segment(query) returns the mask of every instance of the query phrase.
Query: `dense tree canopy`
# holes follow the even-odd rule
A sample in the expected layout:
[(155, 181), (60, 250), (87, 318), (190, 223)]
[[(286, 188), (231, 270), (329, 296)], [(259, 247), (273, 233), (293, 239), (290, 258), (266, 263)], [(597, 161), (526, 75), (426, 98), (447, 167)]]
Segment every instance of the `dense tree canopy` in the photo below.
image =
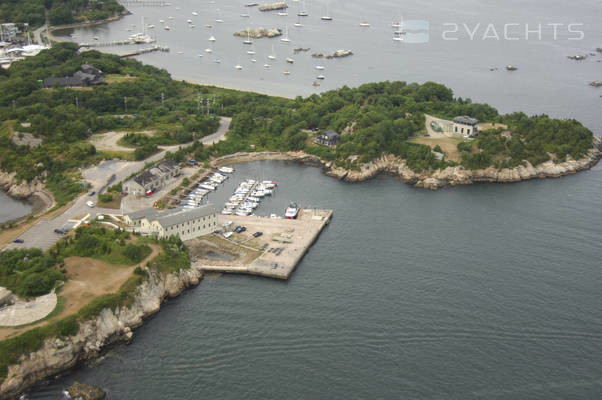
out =
[(48, 21), (51, 25), (60, 25), (67, 24), (84, 20), (96, 20), (105, 19), (116, 13), (124, 11), (124, 8), (115, 0), (4, 0), (0, 0), (0, 22), (27, 23), (33, 27), (41, 26), (45, 23), (47, 15)]

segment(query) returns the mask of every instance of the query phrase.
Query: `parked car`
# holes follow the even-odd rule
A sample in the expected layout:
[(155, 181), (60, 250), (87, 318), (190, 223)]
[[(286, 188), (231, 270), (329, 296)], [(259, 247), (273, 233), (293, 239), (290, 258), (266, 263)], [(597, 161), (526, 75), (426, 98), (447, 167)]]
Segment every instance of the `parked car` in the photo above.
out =
[(240, 228), (240, 233), (241, 233), (247, 230), (247, 228), (243, 226), (241, 227)]
[(86, 205), (92, 208), (93, 207), (95, 206), (95, 203), (91, 201), (87, 201), (89, 202), (86, 202)]
[(233, 232), (239, 233), (243, 231), (241, 229), (243, 228), (240, 226), (236, 226), (233, 230)]
[(95, 191), (91, 191), (89, 194), (89, 196), (93, 196), (97, 193)]
[(261, 232), (255, 232), (253, 235), (253, 237), (257, 238), (258, 237), (262, 236), (263, 233)]
[(16, 239), (12, 242), (17, 243), (24, 243), (24, 240), (19, 238), (17, 239)]
[(58, 228), (54, 230), (55, 233), (63, 235), (67, 233), (69, 231), (66, 229), (62, 228)]

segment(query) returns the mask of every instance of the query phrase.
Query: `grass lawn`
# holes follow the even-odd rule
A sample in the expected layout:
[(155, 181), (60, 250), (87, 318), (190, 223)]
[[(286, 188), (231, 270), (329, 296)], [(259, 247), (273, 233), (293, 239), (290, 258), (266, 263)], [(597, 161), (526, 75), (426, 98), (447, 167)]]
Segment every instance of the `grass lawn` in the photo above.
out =
[(118, 83), (130, 81), (134, 81), (138, 78), (134, 76), (128, 76), (117, 74), (109, 74), (105, 76), (105, 82), (109, 84), (114, 83)]
[(99, 207), (113, 209), (120, 209), (121, 207), (121, 201), (123, 197), (121, 193), (115, 192), (111, 192), (113, 193), (108, 193), (112, 195), (112, 200), (108, 202), (102, 202), (99, 200), (97, 204)]
[(452, 138), (448, 137), (442, 138), (421, 137), (415, 138), (409, 140), (410, 142), (422, 144), (430, 146), (432, 149), (439, 145), (446, 155), (448, 160), (459, 162), (461, 161), (461, 157), (460, 153), (457, 148), (458, 143), (460, 143), (464, 140), (457, 138)]

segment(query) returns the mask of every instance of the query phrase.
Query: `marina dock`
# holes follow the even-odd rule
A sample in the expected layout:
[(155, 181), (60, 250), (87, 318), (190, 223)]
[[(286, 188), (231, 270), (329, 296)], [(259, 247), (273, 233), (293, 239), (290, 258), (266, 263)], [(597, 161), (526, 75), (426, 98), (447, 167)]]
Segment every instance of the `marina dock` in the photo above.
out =
[(123, 53), (119, 54), (119, 57), (123, 58), (130, 57), (143, 54), (160, 51), (163, 52), (168, 52), (170, 51), (168, 47), (164, 46), (154, 46), (146, 48), (138, 49)]
[[(333, 212), (329, 210), (301, 209), (297, 219), (276, 219), (267, 217), (247, 216), (218, 216), (220, 225), (232, 221), (231, 227), (238, 226), (243, 226), (247, 229), (243, 234), (225, 239), (220, 235), (219, 240), (232, 250), (238, 248), (252, 255), (246, 258), (219, 261), (206, 259), (195, 255), (195, 245), (191, 245), (191, 256), (194, 260), (193, 266), (205, 272), (236, 273), (248, 274), (285, 280), (289, 278), (303, 257), (331, 220)], [(253, 237), (254, 232), (262, 232), (261, 237)]]

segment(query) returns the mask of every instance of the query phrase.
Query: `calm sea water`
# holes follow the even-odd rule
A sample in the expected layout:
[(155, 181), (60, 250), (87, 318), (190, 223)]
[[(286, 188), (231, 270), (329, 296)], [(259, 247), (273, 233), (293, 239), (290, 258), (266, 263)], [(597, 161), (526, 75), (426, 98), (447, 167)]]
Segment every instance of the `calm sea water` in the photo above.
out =
[[(221, 204), (240, 180), (249, 177), (280, 181), (278, 192), (260, 207), (258, 214), (282, 213), (289, 201), (335, 210), (333, 220), (287, 282), (243, 276), (206, 277), (199, 286), (174, 300), (136, 332), (134, 344), (115, 348), (97, 366), (85, 367), (28, 395), (33, 399), (56, 399), (73, 380), (99, 385), (107, 391), (109, 399), (402, 398), (439, 399), (592, 399), (602, 397), (602, 311), (600, 304), (602, 221), (602, 166), (567, 178), (503, 185), (485, 184), (428, 191), (405, 186), (393, 177), (382, 177), (360, 184), (346, 184), (322, 175), (318, 169), (280, 162), (256, 162), (236, 166), (237, 172), (210, 200)], [(587, 86), (588, 81), (602, 80), (601, 56), (595, 55), (580, 63), (566, 59), (568, 55), (589, 53), (602, 44), (599, 1), (588, 0), (570, 4), (558, 1), (515, 1), (409, 2), (340, 0), (328, 2), (332, 24), (319, 21), (326, 12), (326, 1), (309, 0), (303, 29), (293, 26), (300, 3), (291, 2), (287, 18), (242, 7), (242, 2), (181, 0), (168, 7), (130, 7), (134, 14), (109, 25), (76, 30), (77, 41), (119, 40), (140, 29), (142, 16), (155, 27), (159, 44), (169, 46), (172, 52), (144, 55), (141, 60), (167, 69), (178, 78), (287, 96), (304, 95), (341, 86), (381, 80), (436, 81), (450, 85), (458, 95), (494, 105), (504, 112), (517, 110), (577, 118), (596, 132), (602, 131), (600, 91)], [(393, 43), (391, 24), (402, 12), (405, 19), (429, 20), (431, 42), (423, 44)], [(250, 27), (286, 27), (293, 43), (264, 39), (255, 41), (256, 63), (251, 62), (245, 45), (231, 33)], [(519, 23), (519, 31), (542, 22), (542, 40), (480, 40), (490, 22), (501, 36), (505, 23)], [(355, 56), (338, 60), (315, 60), (309, 53), (333, 51), (340, 48), (354, 50)], [(584, 40), (570, 41), (566, 24), (583, 22)], [(460, 24), (457, 41), (444, 41), (441, 36), (447, 22)], [(317, 75), (316, 64), (324, 66), (326, 78), (318, 89), (311, 86)], [(545, 23), (562, 23), (555, 41)], [(216, 37), (211, 56), (204, 52), (212, 35)], [(480, 23), (473, 41), (469, 39), (462, 22), (472, 31)], [(294, 47), (311, 47), (311, 52), (293, 55)], [(511, 74), (502, 68), (509, 63), (520, 68)], [(277, 61), (267, 61), (273, 43)], [(161, 30), (160, 18), (173, 30)], [(373, 26), (361, 29), (359, 22), (365, 20)], [(296, 59), (292, 66), (284, 62), (286, 56)], [(197, 27), (186, 27), (189, 18)]]
[(202, 280), (200, 285), (165, 305), (163, 310), (135, 332), (134, 344), (115, 348), (95, 367), (85, 367), (29, 395), (30, 399), (56, 399), (65, 386), (76, 380), (101, 386), (111, 399), (231, 399), (398, 398), (441, 399), (592, 399), (602, 397), (602, 315), (600, 304), (602, 221), (602, 165), (571, 177), (511, 184), (483, 184), (432, 191), (412, 188), (389, 176), (358, 184), (348, 184), (322, 175), (318, 169), (281, 162), (239, 163), (235, 175), (211, 198), (215, 203), (228, 197), (237, 183), (247, 177), (278, 180), (279, 190), (258, 209), (258, 214), (282, 213), (289, 201), (296, 200), (302, 205), (335, 209), (334, 218), (287, 282), (231, 274)]
[[(76, 41), (84, 42), (123, 40), (141, 29), (142, 23), (156, 25), (151, 32), (160, 44), (170, 47), (171, 53), (154, 53), (138, 57), (142, 61), (167, 69), (176, 78), (293, 97), (345, 86), (356, 86), (362, 83), (386, 80), (404, 80), (410, 82), (434, 81), (443, 83), (454, 89), (456, 95), (491, 104), (504, 112), (521, 110), (530, 113), (545, 113), (563, 118), (576, 118), (598, 133), (602, 132), (602, 120), (598, 114), (602, 104), (602, 89), (588, 86), (589, 81), (602, 80), (602, 54), (596, 54), (595, 49), (602, 45), (602, 26), (599, 22), (600, 0), (585, 0), (569, 4), (559, 0), (504, 1), (486, 0), (465, 0), (453, 3), (443, 0), (398, 2), (391, 0), (305, 0), (308, 17), (300, 19), (305, 27), (294, 27), (299, 17), (295, 15), (304, 2), (289, 2), (288, 16), (279, 16), (277, 12), (261, 12), (256, 8), (245, 8), (242, 1), (224, 1), (173, 0), (170, 7), (129, 6), (133, 14), (111, 24), (76, 30)], [(398, 22), (402, 13), (405, 20), (425, 20), (429, 22), (430, 42), (419, 44), (393, 42), (392, 22)], [(242, 38), (232, 37), (234, 32), (257, 27), (288, 29), (291, 42), (286, 44), (277, 38), (255, 40), (255, 56), (248, 55)], [(311, 53), (332, 53), (338, 49), (350, 49), (356, 54), (350, 58), (329, 60), (312, 58)], [(569, 60), (566, 56), (593, 53), (582, 62)], [(311, 87), (320, 72), (327, 76), (319, 88)], [(100, 49), (119, 53), (130, 50), (132, 46)], [(583, 32), (583, 40), (570, 40), (582, 35), (569, 32), (569, 23), (574, 25), (570, 29)], [(328, 10), (334, 21), (326, 22), (319, 20)], [(520, 69), (511, 73), (503, 68), (510, 63)], [(310, 52), (294, 54), (293, 48), (310, 48)], [(542, 33), (530, 33), (527, 41), (526, 30), (536, 31), (540, 23)], [(455, 23), (458, 32), (447, 34), (447, 38), (459, 40), (444, 40), (443, 32), (456, 30)], [(370, 23), (370, 28), (359, 27), (361, 20)], [(277, 58), (274, 62), (266, 58), (273, 51)], [(295, 60), (293, 66), (285, 62), (287, 56)], [(508, 37), (520, 40), (504, 40), (504, 26)], [(557, 24), (557, 35), (554, 41), (554, 28), (550, 24)], [(317, 64), (326, 67), (323, 71), (315, 70)], [(208, 40), (211, 35), (217, 39), (212, 45)], [(249, 13), (249, 18), (240, 17), (240, 13)], [(234, 68), (238, 63), (244, 68), (239, 71)], [(196, 28), (188, 27), (189, 18)], [(210, 47), (214, 53), (204, 53)], [(287, 76), (282, 73), (286, 70), (292, 73)], [(209, 30), (204, 24), (214, 25)], [(163, 30), (167, 24), (172, 30)]]
[(24, 216), (31, 212), (31, 206), (27, 203), (13, 199), (5, 194), (4, 192), (0, 191), (0, 223)]

